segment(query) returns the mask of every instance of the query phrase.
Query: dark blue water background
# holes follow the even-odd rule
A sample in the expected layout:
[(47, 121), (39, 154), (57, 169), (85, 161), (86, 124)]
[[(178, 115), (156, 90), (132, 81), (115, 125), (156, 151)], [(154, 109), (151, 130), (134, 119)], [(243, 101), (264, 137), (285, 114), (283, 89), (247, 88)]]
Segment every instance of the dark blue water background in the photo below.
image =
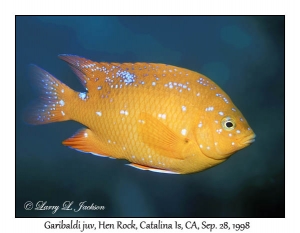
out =
[[(16, 216), (64, 216), (165, 217), (284, 217), (284, 17), (105, 17), (23, 17), (16, 17), (16, 186)], [(168, 175), (141, 171), (124, 165), (126, 161), (101, 158), (88, 154), (81, 153), (63, 146), (61, 142), (82, 127), (79, 123), (71, 121), (40, 126), (29, 126), (22, 121), (22, 112), (27, 104), (36, 97), (28, 80), (28, 65), (32, 63), (37, 64), (77, 91), (85, 91), (79, 81), (66, 64), (56, 57), (61, 53), (75, 54), (97, 61), (135, 62), (140, 61), (165, 63), (187, 68), (205, 74), (221, 86), (242, 112), (257, 135), (257, 140), (253, 145), (237, 153), (224, 163), (206, 171), (188, 175)], [(42, 200), (47, 201), (47, 205), (61, 205), (65, 200), (74, 201), (74, 205), (82, 201), (106, 206), (105, 211), (81, 211), (77, 213), (70, 211), (59, 211), (54, 215), (49, 211), (25, 211), (22, 205), (29, 200), (35, 203)]]

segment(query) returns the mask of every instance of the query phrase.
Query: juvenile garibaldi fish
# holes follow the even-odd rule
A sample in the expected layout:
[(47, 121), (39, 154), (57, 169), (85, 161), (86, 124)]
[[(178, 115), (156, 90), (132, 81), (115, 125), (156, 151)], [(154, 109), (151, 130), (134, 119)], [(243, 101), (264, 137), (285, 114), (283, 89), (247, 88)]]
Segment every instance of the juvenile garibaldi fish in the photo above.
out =
[(60, 55), (59, 58), (67, 62), (86, 88), (87, 92), (76, 92), (44, 70), (36, 66), (32, 66), (33, 73), (32, 78), (39, 88), (41, 94), (40, 99), (26, 110), (25, 119), (28, 123), (36, 125), (69, 120), (77, 121), (86, 126), (71, 137), (65, 140), (63, 144), (77, 150), (101, 156), (127, 160), (132, 162), (128, 165), (139, 169), (165, 173), (177, 173), (182, 174), (198, 172), (207, 169), (223, 162), (232, 154), (254, 142), (255, 135), (242, 114), (224, 91), (211, 80), (202, 74), (182, 68), (164, 64), (146, 63), (114, 63), (96, 62), (72, 55)]

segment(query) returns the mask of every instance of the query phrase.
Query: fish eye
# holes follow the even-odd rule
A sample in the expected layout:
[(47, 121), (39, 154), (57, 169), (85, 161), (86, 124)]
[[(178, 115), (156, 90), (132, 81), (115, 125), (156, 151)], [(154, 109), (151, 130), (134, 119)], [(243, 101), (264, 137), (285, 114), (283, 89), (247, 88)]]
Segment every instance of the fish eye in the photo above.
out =
[(229, 117), (225, 117), (227, 118), (223, 118), (221, 124), (222, 122), (222, 126), (224, 130), (230, 131), (234, 129), (236, 125), (234, 120)]
[(230, 128), (233, 127), (233, 123), (229, 121), (225, 123), (226, 127)]

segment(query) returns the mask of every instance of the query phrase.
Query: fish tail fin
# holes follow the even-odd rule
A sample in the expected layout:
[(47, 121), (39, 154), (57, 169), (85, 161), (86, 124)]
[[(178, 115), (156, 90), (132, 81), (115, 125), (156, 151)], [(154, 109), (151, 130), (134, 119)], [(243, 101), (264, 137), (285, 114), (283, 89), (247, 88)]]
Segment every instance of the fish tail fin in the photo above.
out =
[(30, 124), (35, 125), (46, 124), (50, 123), (70, 120), (70, 117), (68, 113), (68, 108), (66, 99), (70, 98), (74, 91), (66, 85), (57, 79), (49, 73), (35, 65), (30, 65), (30, 77), (32, 81), (34, 87), (36, 87), (39, 94), (39, 98), (31, 103), (25, 110), (24, 115), (24, 121)]

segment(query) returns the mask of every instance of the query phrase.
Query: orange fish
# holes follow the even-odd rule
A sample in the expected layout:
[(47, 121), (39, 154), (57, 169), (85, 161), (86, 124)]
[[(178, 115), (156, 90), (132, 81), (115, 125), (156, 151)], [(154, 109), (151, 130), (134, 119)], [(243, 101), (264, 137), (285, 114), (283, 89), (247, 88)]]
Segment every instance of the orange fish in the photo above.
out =
[(233, 103), (226, 93), (210, 79), (203, 75), (186, 69), (164, 64), (146, 63), (114, 63), (96, 62), (72, 55), (60, 55), (59, 58), (67, 62), (86, 88), (87, 92), (80, 93), (73, 90), (47, 72), (36, 66), (32, 67), (34, 72), (33, 79), (40, 88), (41, 94), (39, 101), (28, 108), (25, 117), (26, 122), (36, 125), (62, 121), (73, 120), (79, 122), (87, 127), (81, 130), (71, 137), (65, 140), (63, 144), (80, 151), (111, 158), (124, 159), (132, 162), (128, 165), (139, 169), (157, 172), (182, 174), (198, 172), (207, 169), (223, 162), (235, 152), (249, 145), (255, 141), (255, 135), (242, 114)]

